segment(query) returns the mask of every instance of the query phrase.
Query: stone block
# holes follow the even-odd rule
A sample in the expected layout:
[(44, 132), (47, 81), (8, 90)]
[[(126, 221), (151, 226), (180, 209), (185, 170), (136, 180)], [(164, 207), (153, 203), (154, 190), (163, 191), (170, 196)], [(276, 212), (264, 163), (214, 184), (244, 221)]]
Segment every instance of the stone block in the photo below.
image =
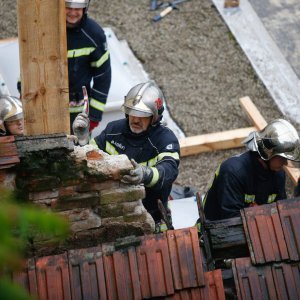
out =
[(59, 197), (58, 201), (55, 207), (56, 210), (68, 210), (74, 208), (81, 208), (94, 207), (99, 205), (100, 200), (98, 192), (92, 192), (88, 193), (79, 193), (75, 195), (66, 196), (62, 197)]
[(76, 232), (87, 230), (100, 227), (102, 222), (100, 216), (95, 213), (92, 209), (76, 209), (78, 208), (67, 211), (60, 212), (60, 214), (68, 218), (68, 219), (70, 223), (70, 228), (73, 233)]
[(140, 185), (129, 185), (113, 190), (104, 190), (100, 192), (100, 201), (101, 205), (116, 203), (127, 202), (131, 202), (136, 201), (145, 197), (145, 191), (144, 186)]
[(47, 191), (50, 189), (54, 189), (60, 186), (60, 180), (58, 177), (54, 176), (45, 176), (41, 178), (31, 178), (26, 177), (26, 178), (18, 176), (16, 179), (16, 185), (18, 189), (27, 191), (32, 192), (38, 192)]
[(134, 213), (136, 211), (136, 207), (142, 205), (143, 207), (141, 200), (137, 200), (139, 201), (120, 203), (115, 203), (111, 204), (101, 205), (101, 217), (105, 218), (108, 217), (114, 217), (123, 216), (130, 213)]
[(99, 160), (91, 160), (87, 161), (88, 175), (106, 180), (107, 179), (120, 180), (123, 175), (126, 174), (133, 168), (131, 163), (126, 155), (119, 155), (115, 156), (104, 156), (103, 159)]
[(45, 200), (49, 199), (56, 198), (58, 197), (59, 193), (58, 189), (53, 189), (55, 190), (51, 190), (39, 192), (30, 192), (28, 197), (29, 199), (30, 200), (35, 202), (36, 201)]
[(6, 169), (7, 170), (0, 170), (0, 187), (2, 187), (13, 190), (16, 188), (16, 184), (15, 179), (16, 181), (16, 176), (15, 172), (14, 172), (10, 170)]
[(76, 191), (81, 192), (98, 191), (112, 189), (116, 189), (120, 187), (120, 183), (119, 181), (109, 180), (103, 182), (99, 182), (98, 183), (97, 178), (88, 178), (88, 180), (86, 180), (83, 182), (79, 183), (76, 188)]

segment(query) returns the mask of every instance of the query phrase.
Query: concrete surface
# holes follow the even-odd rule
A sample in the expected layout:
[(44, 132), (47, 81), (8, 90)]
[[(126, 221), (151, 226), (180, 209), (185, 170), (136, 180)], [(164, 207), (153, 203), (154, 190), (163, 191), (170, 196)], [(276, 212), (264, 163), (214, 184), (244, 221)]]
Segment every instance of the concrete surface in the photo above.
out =
[(259, 77), (264, 83), (282, 113), (295, 122), (300, 123), (300, 110), (295, 108), (300, 108), (300, 81), (295, 71), (300, 71), (299, 66), (299, 62), (300, 48), (299, 36), (300, 30), (299, 15), (300, 17), (300, 4), (295, 0), (287, 0), (285, 1), (273, 0), (241, 0), (239, 8), (224, 8), (224, 0), (213, 0), (216, 7), (250, 61)]

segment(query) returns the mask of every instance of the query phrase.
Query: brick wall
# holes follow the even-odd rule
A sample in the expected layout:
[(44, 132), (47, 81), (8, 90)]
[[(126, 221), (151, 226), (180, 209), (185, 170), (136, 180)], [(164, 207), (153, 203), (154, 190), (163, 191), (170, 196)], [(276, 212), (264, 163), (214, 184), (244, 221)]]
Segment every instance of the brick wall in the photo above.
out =
[(37, 236), (30, 242), (31, 255), (45, 255), (58, 252), (63, 249), (69, 249), (96, 245), (105, 242), (112, 242), (121, 237), (132, 235), (141, 235), (153, 232), (154, 226), (153, 220), (144, 208), (141, 200), (144, 196), (145, 191), (142, 185), (136, 186), (120, 183), (121, 176), (132, 168), (131, 163), (125, 155), (111, 156), (89, 145), (82, 147), (72, 146), (64, 135), (52, 135), (50, 136), (28, 137), (16, 138), (16, 144), (20, 160), (14, 166), (10, 165), (0, 170), (0, 186), (5, 186), (17, 190), (23, 199), (38, 206), (55, 212), (65, 217), (70, 223), (71, 232), (66, 241), (59, 245), (52, 243)]

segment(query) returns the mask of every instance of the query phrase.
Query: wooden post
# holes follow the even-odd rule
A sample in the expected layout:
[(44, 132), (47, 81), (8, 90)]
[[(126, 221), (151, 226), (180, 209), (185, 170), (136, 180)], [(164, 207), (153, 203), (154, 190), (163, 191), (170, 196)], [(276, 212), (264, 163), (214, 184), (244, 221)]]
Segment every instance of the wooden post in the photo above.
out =
[(68, 105), (68, 81), (66, 31), (66, 21), (64, 0), (18, 0), (18, 30), (20, 53), (20, 61), (22, 92), (22, 98), (25, 120), (25, 135), (34, 135), (60, 133), (70, 133), (70, 119)]

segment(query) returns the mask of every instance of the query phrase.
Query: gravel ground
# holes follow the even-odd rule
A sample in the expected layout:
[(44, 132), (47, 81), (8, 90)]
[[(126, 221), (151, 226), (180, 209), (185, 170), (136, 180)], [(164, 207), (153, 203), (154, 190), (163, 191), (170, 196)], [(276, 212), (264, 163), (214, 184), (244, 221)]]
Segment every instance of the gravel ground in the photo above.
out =
[[(282, 116), (265, 87), (255, 73), (247, 58), (228, 29), (210, 0), (190, 0), (180, 5), (180, 9), (172, 12), (159, 22), (154, 23), (150, 20), (157, 12), (148, 11), (150, 1), (132, 0), (92, 0), (89, 13), (94, 18), (104, 27), (111, 27), (119, 39), (126, 39), (135, 55), (141, 62), (145, 69), (164, 91), (171, 115), (187, 136), (191, 136), (251, 126), (250, 122), (239, 105), (239, 98), (246, 95), (250, 97), (268, 122), (273, 119)], [(187, 157), (181, 159), (180, 172), (176, 183), (182, 185), (191, 185), (204, 192), (216, 168), (225, 158), (242, 151), (242, 149), (219, 151)], [(12, 37), (17, 35), (16, 16), (16, 1), (0, 1), (0, 38)], [(291, 184), (288, 180), (288, 189), (291, 190)]]

